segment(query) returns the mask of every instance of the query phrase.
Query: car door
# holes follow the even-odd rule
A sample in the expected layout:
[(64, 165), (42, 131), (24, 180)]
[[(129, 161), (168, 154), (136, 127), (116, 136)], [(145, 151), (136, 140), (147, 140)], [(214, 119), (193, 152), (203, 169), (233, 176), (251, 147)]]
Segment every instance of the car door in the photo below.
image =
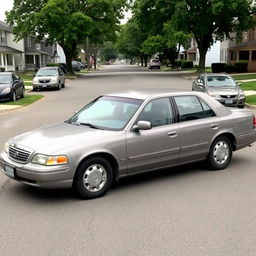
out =
[(12, 75), (13, 83), (13, 89), (15, 90), (16, 94), (16, 96), (20, 96), (22, 91), (21, 90), (21, 86), (19, 78), (14, 74)]
[(179, 125), (180, 143), (181, 144), (180, 159), (181, 163), (188, 162), (205, 158), (207, 156), (212, 139), (219, 130), (219, 119), (209, 105), (200, 98), (194, 95), (188, 95), (186, 96), (175, 96), (174, 101), (177, 106), (180, 121)]
[(134, 124), (135, 124), (139, 121), (147, 121), (151, 123), (152, 127), (150, 130), (137, 131), (128, 130), (126, 133), (127, 157), (127, 167), (128, 173), (132, 173), (141, 172), (146, 170), (155, 169), (179, 163), (179, 153), (180, 149), (179, 136), (179, 125), (174, 122), (174, 117), (169, 98), (159, 98), (151, 101), (144, 107)]

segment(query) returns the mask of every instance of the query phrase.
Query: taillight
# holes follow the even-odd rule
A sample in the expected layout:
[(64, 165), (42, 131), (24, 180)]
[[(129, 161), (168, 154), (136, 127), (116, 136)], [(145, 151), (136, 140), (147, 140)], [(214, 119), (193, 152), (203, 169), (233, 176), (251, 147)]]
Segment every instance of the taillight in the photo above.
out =
[(253, 122), (254, 128), (256, 128), (256, 117), (254, 115)]

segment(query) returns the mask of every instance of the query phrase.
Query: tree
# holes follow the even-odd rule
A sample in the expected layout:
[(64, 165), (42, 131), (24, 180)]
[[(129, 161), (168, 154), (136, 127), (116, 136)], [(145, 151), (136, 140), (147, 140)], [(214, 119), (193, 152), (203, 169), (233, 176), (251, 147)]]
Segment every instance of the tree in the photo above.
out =
[(172, 24), (176, 31), (182, 31), (186, 33), (191, 33), (196, 39), (200, 56), (198, 71), (199, 72), (205, 71), (205, 60), (207, 51), (214, 42), (214, 40), (224, 40), (224, 37), (228, 38), (232, 38), (232, 33), (236, 33), (236, 38), (240, 37), (242, 32), (254, 26), (255, 26), (253, 15), (255, 4), (250, 0), (181, 0), (176, 0), (175, 12), (172, 18)]
[(13, 32), (18, 40), (28, 35), (33, 35), (39, 40), (45, 37), (49, 43), (56, 42), (62, 47), (66, 56), (67, 65), (69, 72), (72, 72), (72, 59), (75, 55), (76, 49), (78, 45), (84, 43), (87, 37), (93, 38), (103, 34), (114, 35), (119, 23), (119, 20), (122, 16), (122, 11), (126, 4), (126, 0), (87, 0), (83, 1), (77, 0), (14, 0), (14, 4), (13, 9), (9, 12), (7, 12), (7, 22), (13, 26)]
[(115, 59), (117, 58), (118, 52), (117, 47), (112, 43), (114, 42), (105, 42), (101, 50), (101, 55), (103, 60), (104, 59), (106, 61), (111, 61), (109, 60)]

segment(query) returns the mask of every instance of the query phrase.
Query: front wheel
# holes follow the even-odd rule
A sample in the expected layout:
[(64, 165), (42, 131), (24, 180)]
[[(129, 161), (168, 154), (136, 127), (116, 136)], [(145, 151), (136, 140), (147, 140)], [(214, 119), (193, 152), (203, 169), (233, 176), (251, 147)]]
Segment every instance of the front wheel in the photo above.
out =
[(212, 144), (210, 150), (208, 157), (208, 161), (211, 168), (211, 169), (216, 170), (221, 170), (226, 168), (229, 164), (232, 158), (232, 147), (231, 143), (229, 139), (223, 136), (219, 136), (221, 137), (216, 138)]
[(12, 96), (12, 101), (15, 102), (16, 102), (17, 98), (16, 93), (17, 92), (13, 91)]
[(84, 161), (78, 168), (74, 180), (74, 186), (79, 196), (85, 199), (91, 199), (103, 196), (107, 192), (110, 187), (112, 183), (113, 178), (113, 174), (112, 167), (106, 159), (99, 157), (94, 157)]

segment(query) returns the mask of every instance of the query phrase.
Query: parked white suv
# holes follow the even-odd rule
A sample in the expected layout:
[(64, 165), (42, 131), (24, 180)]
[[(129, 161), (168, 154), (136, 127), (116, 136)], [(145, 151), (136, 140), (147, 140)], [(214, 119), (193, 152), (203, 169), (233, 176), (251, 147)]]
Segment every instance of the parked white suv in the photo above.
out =
[(40, 68), (36, 74), (33, 80), (33, 91), (35, 91), (39, 89), (50, 88), (54, 88), (58, 90), (65, 87), (65, 77), (63, 71), (58, 67), (47, 67), (43, 68)]
[(151, 61), (150, 59), (149, 68), (150, 69), (154, 69), (152, 68), (160, 69), (161, 67), (161, 63), (159, 59), (152, 59)]

